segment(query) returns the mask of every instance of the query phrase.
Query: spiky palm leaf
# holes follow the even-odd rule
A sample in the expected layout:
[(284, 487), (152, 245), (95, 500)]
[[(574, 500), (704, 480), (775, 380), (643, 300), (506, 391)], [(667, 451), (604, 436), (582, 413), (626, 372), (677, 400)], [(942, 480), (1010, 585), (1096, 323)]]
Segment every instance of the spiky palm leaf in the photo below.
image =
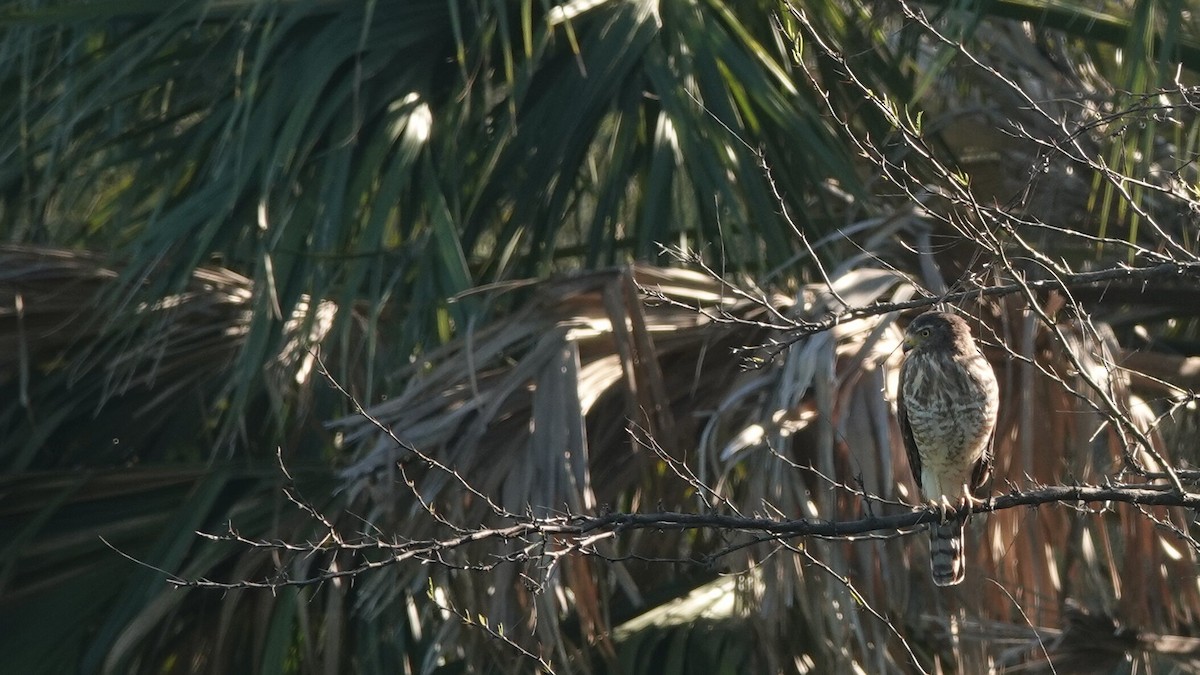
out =
[[(357, 300), (398, 303), (388, 345), (370, 343), (367, 359), (386, 372), (461, 327), (480, 309), (473, 297), (448, 306), (443, 300), (475, 285), (541, 274), (568, 265), (593, 265), (654, 255), (658, 242), (724, 243), (727, 260), (742, 269), (762, 269), (783, 264), (801, 248), (777, 214), (756, 148), (760, 147), (794, 207), (812, 233), (829, 232), (838, 222), (815, 200), (830, 177), (853, 192), (858, 182), (853, 165), (807, 95), (788, 76), (788, 55), (761, 11), (748, 13), (719, 1), (691, 5), (649, 2), (539, 3), (266, 3), (247, 0), (211, 7), (182, 3), (163, 8), (132, 4), (113, 20), (87, 6), (33, 6), (6, 19), (6, 41), (21, 58), (5, 59), (0, 84), (12, 105), (3, 110), (1, 147), (14, 156), (0, 179), (10, 237), (121, 248), (129, 256), (128, 280), (151, 279), (110, 300), (113, 304), (178, 292), (196, 267), (216, 257), (257, 282), (248, 333), (233, 380), (226, 431), (257, 391), (257, 364), (278, 347), (284, 324), (304, 297), (326, 298), (345, 308)], [(334, 319), (342, 328), (355, 321), (343, 311)]]

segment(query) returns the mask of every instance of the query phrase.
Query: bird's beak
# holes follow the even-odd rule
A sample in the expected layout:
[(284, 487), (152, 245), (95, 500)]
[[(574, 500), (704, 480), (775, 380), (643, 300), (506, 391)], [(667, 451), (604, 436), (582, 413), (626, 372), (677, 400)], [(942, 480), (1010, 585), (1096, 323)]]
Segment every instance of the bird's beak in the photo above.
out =
[(906, 353), (916, 346), (916, 340), (910, 335), (905, 335), (902, 345), (902, 351)]

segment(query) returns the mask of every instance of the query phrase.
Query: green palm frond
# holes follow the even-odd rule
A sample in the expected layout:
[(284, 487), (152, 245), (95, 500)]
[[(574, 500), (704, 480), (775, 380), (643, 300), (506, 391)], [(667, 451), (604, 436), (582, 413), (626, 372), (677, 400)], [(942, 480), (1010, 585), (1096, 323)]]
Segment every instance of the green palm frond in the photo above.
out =
[[(979, 525), (974, 570), (998, 583), (928, 604), (921, 548), (908, 540), (805, 543), (795, 551), (755, 545), (717, 561), (736, 576), (713, 580), (713, 569), (650, 564), (629, 555), (705, 560), (726, 543), (708, 534), (631, 533), (589, 557), (566, 558), (543, 589), (527, 585), (543, 568), (500, 564), (487, 573), (397, 563), (347, 582), (270, 593), (174, 590), (112, 549), (187, 578), (280, 579), (363, 564), (365, 556), (325, 551), (292, 559), (194, 536), (193, 530), (319, 542), (326, 529), (283, 498), (277, 450), (314, 505), (355, 536), (433, 536), (447, 527), (416, 500), (405, 479), (452, 521), (474, 527), (513, 514), (725, 507), (676, 474), (684, 467), (742, 509), (768, 516), (851, 517), (863, 506), (851, 486), (888, 498), (910, 495), (889, 425), (895, 319), (863, 320), (743, 359), (729, 353), (782, 336), (771, 326), (844, 308), (819, 280), (828, 273), (841, 300), (863, 305), (949, 287), (986, 267), (955, 225), (968, 205), (1002, 205), (1022, 237), (1079, 269), (1160, 250), (1174, 236), (1181, 256), (1195, 251), (1197, 20), (1176, 0), (1079, 4), (1011, 0), (922, 4), (944, 41), (894, 3), (624, 0), (419, 2), (30, 2), (0, 5), (0, 452), (0, 624), (31, 626), (3, 643), (18, 670), (413, 671), (531, 667), (479, 626), (538, 647), (568, 672), (695, 668), (694, 652), (715, 669), (748, 662), (773, 671), (859, 667), (876, 672), (955, 662), (964, 673), (985, 667), (989, 645), (941, 619), (953, 603), (979, 602), (979, 625), (1044, 629), (1067, 621), (1063, 599), (1093, 597), (1105, 610), (1161, 636), (1193, 630), (1195, 598), (1171, 580), (1193, 576), (1194, 558), (1132, 513), (1004, 512)], [(1103, 417), (1019, 357), (1063, 374), (1075, 371), (1017, 304), (976, 306), (1010, 393), (1002, 474), (1013, 480), (1097, 480), (1114, 472), (1123, 449), (1095, 430)], [(1150, 335), (1186, 367), (1197, 327), (1185, 287), (1147, 307), (1142, 290), (1114, 286), (1087, 300), (1115, 334), (1065, 328), (1068, 341), (1146, 429), (1174, 390), (1108, 369), (1102, 356)], [(763, 305), (704, 274), (650, 266), (663, 245), (696, 252), (729, 279), (760, 279)], [(662, 618), (707, 591), (728, 611), (684, 626)], [(321, 367), (411, 447), (350, 415), (354, 405), (320, 380)], [(419, 460), (417, 451), (459, 472), (479, 493)], [(1161, 445), (1170, 457), (1185, 459), (1182, 430)], [(464, 561), (514, 553), (464, 547)]]
[[(168, 468), (135, 468), (77, 473), (68, 481), (59, 473), (29, 473), (3, 479), (0, 529), (6, 533), (0, 593), (0, 614), (8, 624), (26, 626), (4, 640), (13, 667), (29, 673), (80, 670), (91, 672), (149, 672), (178, 659), (219, 670), (245, 670), (267, 641), (256, 624), (256, 614), (296, 614), (285, 602), (289, 595), (252, 597), (241, 592), (221, 602), (210, 594), (173, 588), (166, 582), (171, 572), (194, 578), (230, 574), (262, 575), (271, 569), (271, 556), (197, 538), (197, 530), (222, 534), (233, 519), (247, 536), (303, 536), (309, 524), (284, 504), (278, 471), (242, 467), (217, 470), (198, 465)], [(322, 485), (319, 472), (297, 463), (294, 474), (309, 488)], [(293, 634), (277, 649), (291, 651)], [(231, 614), (239, 605), (258, 608)]]
[[(749, 270), (780, 266), (799, 250), (775, 203), (760, 163), (764, 157), (804, 228), (829, 233), (839, 220), (818, 198), (830, 178), (853, 193), (859, 181), (856, 169), (810, 97), (794, 85), (787, 53), (766, 17), (748, 22), (734, 5), (613, 2), (543, 6), (500, 3), (245, 3), (122, 7), (123, 18), (109, 20), (89, 6), (33, 7), (8, 19), (8, 45), (30, 45), (0, 76), (16, 104), (1, 112), (10, 169), (0, 178), (10, 239), (48, 239), (122, 251), (128, 260), (124, 289), (113, 289), (112, 307), (180, 292), (195, 268), (214, 259), (243, 272), (259, 289), (248, 305), (252, 317), (232, 380), (231, 410), (241, 415), (254, 391), (255, 366), (281, 345), (285, 324), (306, 297), (328, 298), (344, 309), (361, 300), (376, 307), (391, 298), (400, 321), (388, 348), (371, 341), (365, 357), (385, 370), (461, 329), (480, 309), (472, 298), (447, 306), (445, 299), (479, 283), (513, 280), (579, 263), (604, 264), (654, 256), (660, 241), (704, 248), (723, 241), (729, 264)], [(340, 327), (354, 321), (342, 311), (334, 319)]]

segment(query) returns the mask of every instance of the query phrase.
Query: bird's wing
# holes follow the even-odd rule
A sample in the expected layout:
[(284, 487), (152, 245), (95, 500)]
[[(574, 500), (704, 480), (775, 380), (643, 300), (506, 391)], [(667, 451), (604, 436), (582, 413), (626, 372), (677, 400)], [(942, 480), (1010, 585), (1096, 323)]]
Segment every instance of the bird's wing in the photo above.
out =
[[(972, 469), (971, 482), (969, 487), (971, 494), (975, 494), (991, 477), (994, 454), (994, 446), (996, 431), (994, 420), (993, 426), (983, 453)], [(982, 351), (978, 351), (977, 356), (982, 362), (987, 370), (983, 372), (969, 368), (967, 372), (974, 379), (981, 388), (985, 387), (985, 381), (990, 381), (992, 387), (996, 386), (995, 378)]]
[(973, 496), (991, 477), (993, 459), (995, 435), (994, 427), (988, 439), (988, 441), (983, 454), (973, 467), (971, 477), (970, 491)]
[(901, 434), (905, 447), (909, 465), (919, 493), (922, 491), (921, 478), (921, 458), (910, 426), (905, 399), (905, 386), (911, 361), (906, 358), (901, 366), (899, 377), (898, 396), (898, 418)]

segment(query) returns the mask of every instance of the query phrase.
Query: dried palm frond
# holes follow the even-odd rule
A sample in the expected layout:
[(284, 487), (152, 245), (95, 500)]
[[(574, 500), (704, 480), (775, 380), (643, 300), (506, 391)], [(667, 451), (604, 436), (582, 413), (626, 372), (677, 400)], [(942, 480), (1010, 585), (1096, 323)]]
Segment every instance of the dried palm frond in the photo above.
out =
[[(693, 272), (639, 267), (542, 283), (518, 318), (480, 329), (414, 365), (408, 389), (366, 410), (388, 433), (359, 416), (335, 423), (361, 458), (342, 473), (356, 513), (381, 540), (427, 540), (531, 517), (661, 509), (778, 518), (850, 519), (902, 510), (916, 499), (895, 429), (890, 403), (900, 335), (895, 314), (861, 319), (772, 348), (783, 335), (772, 323), (801, 322), (852, 306), (908, 300), (916, 291), (905, 275), (869, 268), (843, 270), (829, 288), (816, 284), (770, 309), (754, 296)], [(448, 551), (433, 566), (397, 567), (365, 584), (372, 602), (431, 583), (440, 604), (505, 627), (510, 639), (579, 664), (624, 618), (653, 605), (645, 599), (658, 587), (691, 577), (698, 588), (708, 582), (697, 563), (756, 580), (722, 590), (734, 600), (722, 619), (738, 618), (777, 649), (758, 655), (770, 669), (798, 659), (833, 667), (855, 662), (868, 671), (931, 667), (935, 658), (971, 671), (997, 657), (987, 646), (929, 628), (928, 618), (960, 612), (972, 620), (1058, 622), (1063, 601), (1072, 597), (1105, 598), (1123, 616), (1145, 625), (1182, 627), (1192, 621), (1189, 601), (1148, 605), (1136, 599), (1166, 592), (1170, 578), (1194, 577), (1195, 551), (1182, 547), (1136, 509), (1090, 511), (1051, 505), (1037, 510), (998, 512), (974, 521), (968, 581), (959, 591), (936, 592), (927, 576), (923, 538), (895, 536), (853, 541), (761, 541), (740, 533), (629, 532), (600, 542), (593, 557), (559, 557), (516, 539), (504, 550), (479, 546)], [(998, 491), (1033, 489), (1042, 484), (1103, 481), (1121, 471), (1127, 450), (1075, 363), (1149, 433), (1151, 420), (1138, 415), (1123, 371), (1113, 367), (1111, 337), (1064, 317), (1062, 344), (1014, 301), (966, 308), (988, 347), (1004, 391), (994, 487)], [(473, 644), (490, 638), (450, 621), (440, 635), (443, 645)], [(730, 349), (766, 344), (777, 359), (730, 358)], [(783, 647), (796, 633), (809, 636), (795, 654)], [(568, 617), (582, 633), (577, 639), (561, 630)], [(1141, 452), (1134, 461), (1152, 467), (1153, 458)]]
[[(667, 509), (784, 518), (848, 519), (903, 510), (915, 497), (893, 427), (890, 399), (899, 334), (895, 314), (864, 318), (797, 339), (784, 329), (847, 307), (908, 300), (917, 292), (907, 276), (882, 269), (841, 267), (830, 285), (807, 285), (792, 299), (762, 291), (746, 292), (698, 272), (639, 266), (538, 283), (515, 317), (480, 326), (397, 374), (408, 388), (367, 410), (397, 438), (356, 416), (333, 424), (357, 459), (340, 472), (343, 488), (333, 501), (309, 491), (313, 505), (361, 543), (425, 539), (554, 514)], [(1127, 622), (1166, 634), (1193, 623), (1195, 585), (1176, 581), (1194, 577), (1194, 553), (1147, 517), (1187, 530), (1187, 522), (1165, 509), (1078, 511), (1055, 505), (1028, 512), (1004, 511), (974, 520), (968, 582), (958, 591), (934, 595), (925, 567), (923, 539), (901, 536), (855, 541), (778, 541), (734, 533), (632, 531), (596, 541), (592, 556), (559, 556), (552, 541), (535, 548), (517, 539), (501, 550), (484, 543), (448, 552), (432, 564), (390, 563), (356, 578), (353, 591), (328, 583), (322, 600), (376, 622), (403, 613), (442, 620), (432, 642), (443, 655), (493, 640), (496, 631), (549, 659), (583, 669), (648, 646), (635, 629), (666, 624), (634, 616), (699, 588), (722, 598), (696, 616), (711, 638), (736, 625), (779, 647), (752, 657), (770, 670), (801, 662), (833, 667), (851, 662), (875, 671), (932, 665), (934, 657), (969, 670), (998, 657), (992, 646), (938, 620), (961, 613), (967, 620), (1057, 624), (1066, 598), (1089, 597)], [(1000, 426), (995, 490), (1026, 489), (1042, 483), (1097, 482), (1118, 474), (1127, 454), (1084, 373), (1150, 433), (1153, 420), (1140, 413), (1125, 370), (1113, 367), (1114, 344), (1103, 328), (1061, 317), (1063, 343), (1015, 302), (963, 308), (974, 317), (1006, 392)], [(23, 314), (6, 318), (17, 346), (29, 331), (29, 364), (70, 346), (56, 326), (87, 315), (87, 303), (67, 303), (52, 291), (114, 276), (86, 256), (24, 250), (9, 253), (9, 261), (24, 260), (25, 276), (10, 272), (10, 298), (23, 297)], [(253, 579), (272, 566), (272, 555), (256, 549), (237, 555), (227, 546), (179, 567), (180, 574), (238, 579)], [(235, 278), (199, 279), (197, 290), (172, 307), (209, 308), (195, 317), (239, 316)], [(364, 561), (361, 551), (298, 556), (280, 568), (290, 579), (352, 569)], [(272, 500), (254, 497), (236, 521), (238, 532), (323, 530), (301, 512), (275, 524), (261, 516)], [(188, 647), (220, 646), (212, 658), (231, 658), (234, 602), (217, 610), (222, 630)], [(188, 474), (196, 499), (213, 500), (229, 482)], [(198, 595), (164, 606), (180, 622)], [(738, 584), (710, 586), (712, 568), (735, 574)], [(144, 624), (123, 638), (131, 647), (152, 635)], [(51, 494), (27, 500), (57, 514)], [(6, 371), (10, 386), (21, 378), (16, 356)], [(166, 335), (201, 335), (213, 325), (197, 319), (198, 329)], [(1154, 470), (1154, 458), (1141, 452), (1132, 460)], [(1140, 598), (1166, 595), (1180, 602), (1144, 603)], [(462, 619), (489, 624), (492, 632), (472, 630)], [(135, 378), (119, 396), (152, 383)], [(74, 279), (39, 288), (37, 278)], [(242, 336), (226, 327), (219, 332), (234, 343)], [(508, 664), (519, 672), (528, 662), (515, 656)], [(686, 639), (673, 627), (662, 639)], [(187, 354), (184, 349), (132, 354)], [(183, 359), (170, 372), (186, 375)], [(802, 632), (804, 642), (782, 639)]]
[[(740, 631), (722, 665), (764, 671), (941, 669), (978, 672), (996, 662), (996, 645), (965, 630), (977, 619), (1036, 630), (1072, 621), (1063, 600), (1087, 596), (1098, 612), (1161, 637), (1195, 630), (1195, 550), (1188, 515), (1167, 509), (1044, 507), (974, 518), (968, 585), (939, 595), (929, 586), (919, 537), (781, 541), (740, 532), (628, 530), (597, 537), (579, 557), (560, 539), (473, 542), (417, 563), (392, 558), (393, 544), (563, 514), (666, 509), (838, 520), (905, 509), (914, 496), (890, 420), (896, 317), (871, 315), (824, 332), (793, 331), (797, 322), (918, 293), (958, 288), (991, 274), (1039, 273), (999, 260), (1016, 239), (1033, 243), (1016, 254), (1076, 266), (1194, 251), (1195, 91), (1172, 78), (1173, 54), (1195, 67), (1194, 31), (1174, 6), (1142, 1), (1130, 20), (1056, 3), (988, 3), (1011, 23), (941, 6), (942, 43), (910, 3), (797, 3), (764, 13), (761, 3), (581, 1), (510, 8), (509, 3), (275, 3), (241, 0), (225, 4), (31, 3), (5, 20), (0, 96), (0, 221), (8, 240), (51, 240), (121, 249), (128, 269), (81, 253), (4, 249), (0, 261), (0, 427), (4, 526), (2, 624), (30, 620), (38, 642), (13, 669), (281, 671), (287, 668), (411, 671), (459, 665), (529, 671), (531, 653), (565, 670), (617, 669), (668, 644), (669, 666)], [(996, 489), (1116, 479), (1196, 457), (1183, 424), (1164, 442), (1153, 426), (1195, 390), (1163, 368), (1156, 383), (1113, 355), (1151, 318), (1169, 334), (1195, 334), (1188, 285), (1150, 309), (1133, 283), (1078, 295), (1056, 314), (1057, 298), (965, 304), (1006, 384)], [(643, 266), (539, 283), (511, 314), (481, 320), (473, 284), (652, 255), (660, 241), (719, 242), (727, 269), (778, 275), (781, 287), (832, 274), (782, 300), (769, 290), (744, 293), (705, 275)], [(236, 436), (254, 459), (281, 450), (299, 483), (303, 457), (320, 457), (312, 491), (289, 486), (290, 505), (262, 469), (223, 461)], [(321, 425), (344, 410), (336, 389), (309, 386), (319, 365), (309, 346), (348, 335), (326, 353), (339, 386), (359, 397), (397, 438), (357, 418)], [(123, 551), (188, 578), (268, 586), (219, 596), (167, 590), (163, 577), (96, 545), (97, 530)], [(1071, 313), (1116, 289), (1129, 297), (1097, 314)], [(929, 171), (911, 151), (928, 149), (956, 173)], [(381, 398), (373, 369), (387, 371), (398, 388)], [(195, 546), (194, 530), (227, 534), (211, 547)], [(919, 258), (893, 248), (896, 236), (911, 236)], [(121, 474), (75, 472), (128, 464)], [(1065, 31), (1046, 42), (1043, 25)]]
[[(244, 448), (265, 440), (273, 456), (273, 424), (251, 429), (244, 417), (222, 420), (222, 410), (229, 406), (231, 374), (246, 367), (247, 348), (268, 349), (272, 340), (249, 332), (254, 303), (252, 281), (234, 271), (217, 267), (198, 268), (185, 288), (152, 301), (118, 302), (124, 269), (88, 254), (53, 247), (0, 246), (0, 387), (6, 393), (0, 413), (3, 461), (9, 471), (77, 464), (97, 466), (143, 461), (181, 451), (188, 455), (178, 459), (202, 460), (193, 449), (178, 448), (180, 438), (207, 437), (214, 448), (231, 433), (239, 434)], [(314, 372), (314, 352), (326, 337), (337, 305), (325, 300), (313, 306), (303, 297), (275, 339), (274, 354), (265, 359), (257, 413), (281, 426), (287, 415), (303, 416)], [(52, 454), (41, 449), (55, 443), (60, 451)]]
[[(236, 671), (252, 651), (283, 661), (291, 643), (255, 625), (254, 612), (275, 617), (281, 627), (296, 617), (296, 593), (260, 597), (236, 593), (219, 602), (205, 592), (181, 591), (167, 584), (168, 571), (188, 577), (269, 575), (278, 559), (271, 553), (198, 540), (196, 531), (223, 533), (232, 517), (247, 535), (306, 539), (313, 526), (306, 514), (287, 507), (274, 444), (268, 462), (255, 462), (254, 451), (225, 460), (216, 423), (229, 380), (247, 343), (252, 283), (232, 270), (200, 267), (185, 288), (152, 302), (111, 303), (124, 269), (96, 255), (60, 248), (0, 245), (0, 453), (5, 469), (0, 479), (0, 522), (7, 544), (0, 557), (0, 612), (6, 624), (27, 617), (32, 638), (12, 653), (12, 667), (29, 673), (45, 670), (126, 671), (135, 663), (189, 657), (195, 668)], [(333, 303), (319, 302), (311, 312), (305, 299), (284, 329), (279, 348), (263, 369), (268, 379), (252, 407), (302, 418), (311, 396), (313, 347), (321, 343)], [(296, 481), (321, 505), (332, 497), (328, 464), (305, 456), (305, 444), (287, 444), (288, 467)], [(241, 450), (261, 450), (261, 440), (279, 438), (250, 418), (242, 426)], [(289, 430), (312, 446), (320, 425)]]

